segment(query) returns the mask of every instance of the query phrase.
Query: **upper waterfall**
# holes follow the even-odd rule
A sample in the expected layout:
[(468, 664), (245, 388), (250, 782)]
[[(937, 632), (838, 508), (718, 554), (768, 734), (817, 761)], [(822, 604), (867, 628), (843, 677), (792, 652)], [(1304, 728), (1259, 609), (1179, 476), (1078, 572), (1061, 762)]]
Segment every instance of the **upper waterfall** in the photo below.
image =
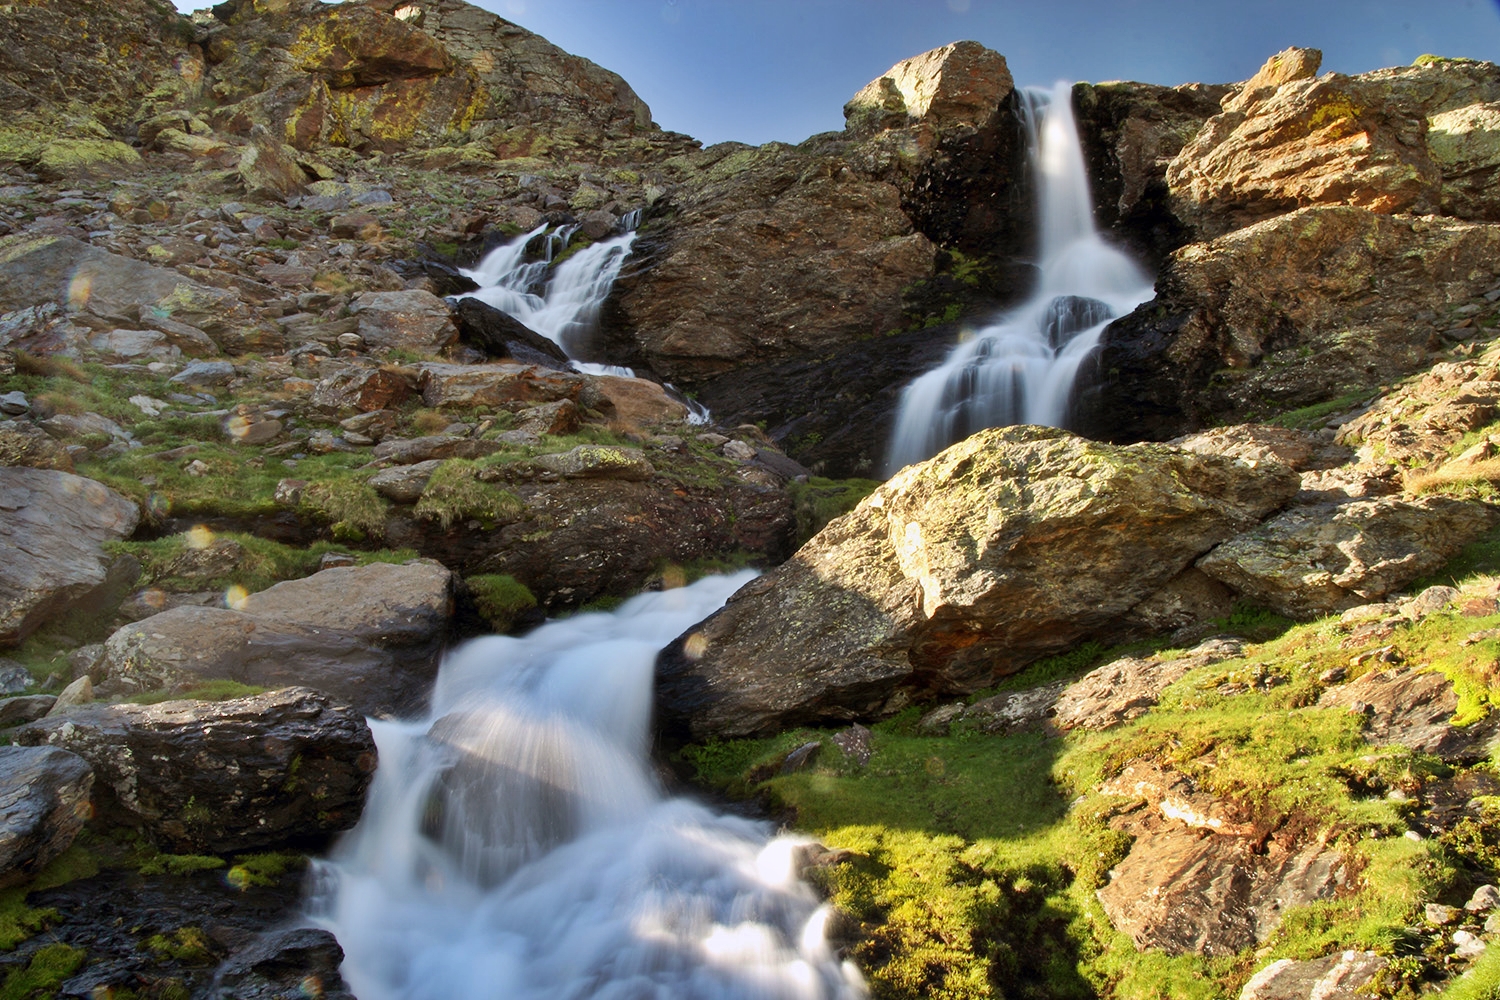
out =
[(1071, 105), (1071, 84), (1059, 83), (1048, 92), (1026, 91), (1023, 110), (1029, 136), (1039, 204), (1038, 284), (1026, 301), (975, 332), (951, 353), (943, 364), (913, 381), (902, 394), (887, 463), (889, 472), (926, 458), (982, 428), (1020, 423), (1063, 426), (1076, 374), (1109, 321), (1152, 297), (1152, 281), (1133, 260), (1104, 240), (1095, 226), (1086, 168)]

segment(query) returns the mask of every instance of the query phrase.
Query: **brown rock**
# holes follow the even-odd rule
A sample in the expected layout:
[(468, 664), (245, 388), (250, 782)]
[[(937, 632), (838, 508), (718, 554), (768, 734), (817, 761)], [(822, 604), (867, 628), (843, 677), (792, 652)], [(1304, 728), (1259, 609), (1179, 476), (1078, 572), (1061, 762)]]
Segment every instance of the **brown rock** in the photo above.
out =
[(1256, 973), (1245, 985), (1240, 994), (1240, 1000), (1358, 1000), (1369, 993), (1364, 989), (1388, 963), (1388, 959), (1369, 951), (1346, 950), (1320, 958), (1308, 960), (1279, 959)]
[(319, 409), (341, 412), (352, 410), (364, 413), (394, 409), (413, 395), (413, 387), (406, 377), (396, 372), (380, 368), (355, 367), (319, 381), (309, 398), (309, 404)]
[(365, 292), (350, 306), (350, 314), (358, 318), (358, 333), (370, 347), (405, 349), (432, 353), (445, 348), (457, 340), (458, 332), (449, 309), (443, 300), (429, 292), (418, 290), (381, 292)]
[(463, 407), (496, 406), (517, 402), (545, 403), (563, 399), (577, 400), (586, 382), (583, 375), (537, 366), (501, 362), (482, 365), (425, 364), (421, 366), (421, 390), (424, 403), (430, 407)]
[(1366, 673), (1352, 682), (1327, 689), (1319, 700), (1319, 707), (1342, 708), (1366, 717), (1365, 738), (1375, 744), (1394, 743), (1451, 760), (1468, 759), (1485, 752), (1485, 744), (1493, 735), (1493, 726), (1481, 723), (1460, 727), (1450, 724), (1459, 704), (1452, 683), (1439, 672), (1423, 672), (1410, 666)]
[(1064, 732), (1077, 728), (1104, 729), (1138, 717), (1153, 707), (1165, 689), (1193, 669), (1240, 656), (1242, 645), (1234, 640), (1215, 639), (1204, 643), (1183, 655), (1175, 657), (1125, 657), (1099, 667), (1067, 686), (1055, 700), (1053, 725)]
[(603, 397), (613, 409), (611, 416), (614, 423), (626, 428), (641, 428), (684, 420), (687, 416), (687, 406), (670, 396), (662, 386), (649, 380), (616, 376), (599, 376), (594, 383)]
[(246, 195), (251, 198), (279, 201), (301, 192), (308, 180), (297, 159), (295, 151), (275, 139), (262, 127), (258, 126), (251, 132), (252, 142), (241, 154), (238, 167), (239, 176)]
[(1004, 57), (974, 41), (959, 41), (902, 61), (858, 92), (843, 108), (848, 129), (869, 132), (890, 124), (900, 128), (915, 120), (939, 128), (957, 125), (982, 125), (995, 115), (1014, 88)]
[(1142, 445), (1119, 449), (1093, 444), (1053, 428), (1015, 427), (984, 431), (928, 461), (904, 470), (803, 547), (792, 560), (739, 591), (724, 608), (666, 649), (658, 663), (658, 704), (666, 719), (696, 735), (747, 735), (815, 720), (875, 717), (899, 688), (915, 685), (939, 694), (974, 691), (1109, 624), (1175, 576), (1204, 550), (1282, 505), (1296, 489), (1296, 476), (1280, 466), (1256, 470), (1233, 460)]

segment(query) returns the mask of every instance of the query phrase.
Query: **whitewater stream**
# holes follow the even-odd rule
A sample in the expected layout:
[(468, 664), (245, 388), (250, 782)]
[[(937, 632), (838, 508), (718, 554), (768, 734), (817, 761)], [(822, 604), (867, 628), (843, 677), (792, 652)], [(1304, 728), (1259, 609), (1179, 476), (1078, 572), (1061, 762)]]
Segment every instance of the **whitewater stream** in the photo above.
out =
[(467, 643), (447, 659), (440, 672), (429, 718), (407, 722), (372, 722), (381, 759), (364, 815), (330, 860), (320, 863), (311, 911), (316, 921), (334, 932), (346, 953), (343, 975), (359, 1000), (817, 1000), (866, 996), (859, 973), (830, 950), (822, 931), (829, 912), (795, 873), (796, 838), (773, 838), (767, 824), (720, 814), (689, 799), (665, 797), (653, 775), (647, 750), (657, 649), (712, 612), (755, 574), (745, 572), (633, 598), (611, 614), (583, 614), (547, 624), (523, 637), (489, 637)]
[(887, 473), (922, 460), (986, 427), (1024, 423), (1064, 426), (1078, 368), (1096, 347), (1105, 325), (1153, 297), (1152, 280), (1132, 259), (1105, 241), (1095, 226), (1086, 169), (1071, 106), (1071, 84), (1059, 83), (1048, 93), (1027, 90), (1024, 108), (1038, 197), (1038, 285), (1026, 301), (975, 332), (956, 347), (942, 365), (914, 380), (902, 393), (888, 457)]

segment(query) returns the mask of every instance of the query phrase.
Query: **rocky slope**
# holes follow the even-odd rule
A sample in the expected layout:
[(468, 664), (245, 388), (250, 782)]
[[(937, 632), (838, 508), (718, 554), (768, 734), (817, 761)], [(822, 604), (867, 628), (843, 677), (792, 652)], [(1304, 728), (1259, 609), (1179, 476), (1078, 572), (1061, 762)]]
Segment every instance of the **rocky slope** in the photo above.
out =
[[(1353, 77), (1319, 75), (1316, 52), (1289, 49), (1239, 85), (1079, 84), (1073, 91), (1101, 224), (1160, 270), (1156, 299), (1113, 324), (1077, 404), (1079, 431), (991, 430), (897, 476), (798, 550), (797, 544), (875, 485), (807, 481), (876, 469), (899, 385), (1031, 282), (1031, 213), (1019, 95), (999, 54), (965, 41), (901, 62), (852, 97), (845, 129), (792, 145), (711, 147), (663, 131), (621, 78), (459, 0), (234, 0), (185, 20), (153, 0), (0, 7), (0, 249), (0, 720), (9, 741), (0, 845), (0, 964), (15, 995), (276, 995), (309, 982), (338, 997), (338, 944), (314, 931), (266, 932), (296, 906), (301, 859), (356, 819), (375, 758), (365, 715), (416, 710), (444, 645), (749, 561), (775, 568), (670, 647), (660, 664), (662, 718), (684, 770), (818, 834), (805, 871), (836, 903), (832, 931), (882, 996), (1410, 996), (1451, 979), (1458, 996), (1500, 980), (1489, 938), (1500, 866), (1489, 747), (1500, 624), (1494, 546), (1500, 356), (1490, 342), (1500, 303), (1494, 204), (1497, 67), (1448, 59)], [(656, 381), (578, 374), (532, 333), (451, 294), (465, 287), (453, 264), (544, 223), (577, 225), (572, 251), (616, 232), (640, 209), (637, 249), (604, 312), (599, 349), (694, 391), (721, 420), (704, 428)]]

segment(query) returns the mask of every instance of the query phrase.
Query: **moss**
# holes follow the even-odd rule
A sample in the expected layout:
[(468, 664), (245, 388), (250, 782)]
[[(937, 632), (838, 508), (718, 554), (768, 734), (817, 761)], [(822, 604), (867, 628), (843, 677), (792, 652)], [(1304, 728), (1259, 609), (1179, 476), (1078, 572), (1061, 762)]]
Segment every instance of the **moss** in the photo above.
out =
[(56, 989), (82, 966), (86, 958), (85, 950), (60, 943), (54, 943), (39, 948), (33, 955), (25, 968), (14, 969), (7, 974), (4, 983), (0, 987), (0, 1000), (37, 1000), (55, 995)]
[(879, 482), (863, 479), (832, 480), (820, 477), (810, 477), (806, 483), (793, 483), (788, 488), (793, 501), (797, 525), (796, 543), (799, 547), (835, 518), (849, 511), (878, 487)]
[(477, 476), (480, 466), (471, 460), (453, 459), (443, 463), (434, 471), (414, 509), (417, 516), (438, 521), (445, 530), (458, 522), (476, 520), (486, 530), (518, 520), (526, 511), (524, 503), (513, 494), (501, 488), (482, 481)]
[(466, 578), (465, 583), (472, 595), (479, 613), (497, 633), (508, 632), (521, 616), (537, 606), (537, 599), (529, 589), (509, 575), (499, 574), (483, 574)]
[(29, 885), (0, 890), (0, 950), (10, 950), (23, 941), (44, 930), (59, 919), (59, 913), (53, 908), (32, 908), (27, 905), (27, 895), (31, 892), (53, 888), (97, 874), (99, 870), (99, 859), (81, 842), (87, 838), (81, 836), (73, 845), (47, 865)]
[(389, 506), (385, 499), (372, 487), (365, 482), (346, 479), (329, 482), (316, 482), (303, 493), (302, 506), (328, 522), (335, 539), (357, 541), (383, 538)]
[(168, 959), (190, 965), (206, 965), (216, 961), (217, 955), (207, 936), (201, 928), (193, 926), (183, 926), (169, 934), (154, 934), (144, 942), (143, 946), (159, 958)]
[(222, 858), (211, 856), (191, 855), (154, 854), (141, 863), (138, 870), (144, 875), (172, 875), (181, 876), (225, 867), (226, 863)]
[(306, 869), (308, 862), (306, 855), (290, 851), (281, 851), (243, 855), (236, 858), (226, 877), (230, 885), (242, 890), (253, 886), (270, 887), (277, 886), (286, 875), (299, 874)]
[(402, 563), (417, 557), (412, 549), (360, 551), (349, 552), (345, 546), (323, 541), (300, 547), (293, 547), (245, 533), (227, 532), (211, 535), (213, 541), (234, 543), (239, 553), (234, 565), (224, 573), (188, 578), (179, 575), (178, 568), (185, 553), (203, 546), (204, 536), (201, 530), (151, 540), (106, 543), (106, 551), (118, 555), (129, 554), (142, 564), (141, 586), (153, 586), (172, 591), (227, 590), (233, 586), (251, 594), (281, 581), (301, 578), (316, 572), (323, 557), (331, 553), (347, 554), (354, 558), (356, 565), (384, 562)]

